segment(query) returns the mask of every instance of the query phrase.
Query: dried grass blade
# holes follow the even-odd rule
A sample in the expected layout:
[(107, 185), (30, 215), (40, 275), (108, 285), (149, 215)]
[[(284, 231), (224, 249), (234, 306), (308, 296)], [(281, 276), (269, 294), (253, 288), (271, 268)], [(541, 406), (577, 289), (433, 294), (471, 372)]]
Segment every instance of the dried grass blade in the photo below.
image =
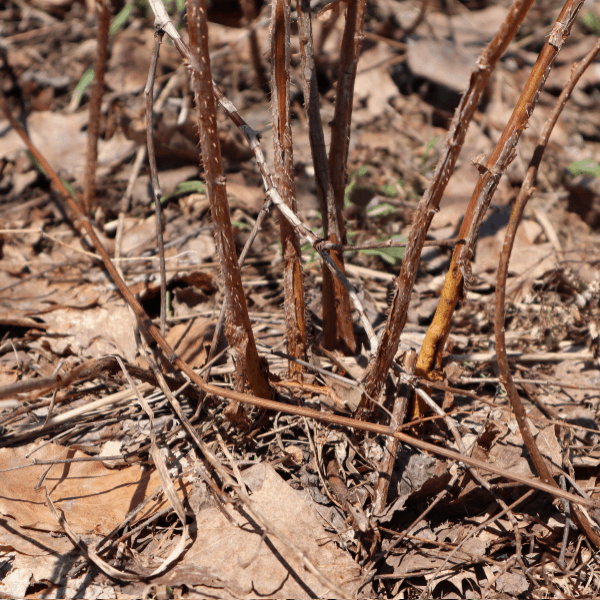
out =
[(154, 413), (139, 391), (120, 357), (115, 356), (130, 386), (134, 391), (138, 401), (149, 418), (151, 446), (150, 453), (156, 467), (165, 495), (168, 499), (173, 507), (183, 526), (183, 532), (178, 543), (169, 555), (148, 577), (153, 577), (158, 575), (182, 555), (189, 536), (185, 512), (183, 505), (176, 491), (167, 469), (164, 457), (158, 448), (156, 441), (156, 436), (154, 424)]

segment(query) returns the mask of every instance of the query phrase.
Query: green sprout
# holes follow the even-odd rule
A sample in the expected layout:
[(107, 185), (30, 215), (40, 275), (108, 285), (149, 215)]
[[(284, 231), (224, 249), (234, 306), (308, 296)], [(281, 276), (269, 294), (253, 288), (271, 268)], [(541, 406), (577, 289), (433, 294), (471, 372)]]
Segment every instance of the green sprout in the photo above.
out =
[(437, 136), (427, 143), (426, 149), (423, 158), (422, 157), (421, 167), (424, 167), (428, 159), (430, 154), (433, 149), (439, 138), (439, 136)]
[[(126, 4), (114, 18), (109, 30), (109, 36), (112, 36), (118, 32), (123, 26), (130, 16), (131, 12), (133, 8), (133, 4)], [(90, 67), (84, 73), (75, 87), (74, 92), (78, 94), (78, 102), (80, 102), (83, 94), (92, 81), (95, 73), (94, 68)]]
[[(359, 252), (368, 255), (375, 255), (392, 265), (396, 265), (404, 259), (405, 247), (388, 247), (390, 248), (366, 249), (359, 250)], [(405, 242), (406, 238), (400, 235), (396, 235), (389, 238), (384, 238), (378, 241), (382, 242), (391, 240), (395, 242)]]
[(576, 161), (570, 164), (568, 167), (569, 172), (574, 176), (583, 175), (585, 176), (600, 177), (600, 166), (596, 163), (590, 160), (583, 160), (579, 161)]
[(344, 191), (344, 208), (350, 206), (351, 204), (350, 196), (352, 191), (356, 185), (356, 180), (360, 177), (364, 176), (367, 171), (367, 167), (368, 166), (364, 165), (354, 172), (350, 178), (350, 180)]
[(78, 94), (78, 101), (80, 102), (84, 92), (88, 86), (92, 81), (94, 77), (94, 68), (88, 68), (84, 73), (76, 85), (73, 92)]
[(130, 16), (131, 12), (133, 8), (133, 4), (126, 4), (119, 12), (114, 18), (109, 30), (109, 36), (113, 36), (124, 24)]
[(600, 36), (600, 20), (593, 12), (588, 12), (583, 19), (583, 24), (590, 30), (597, 35)]
[(196, 180), (191, 181), (185, 181), (180, 183), (173, 192), (163, 195), (160, 199), (161, 204), (164, 204), (173, 199), (187, 194), (196, 193), (200, 194), (205, 193), (205, 185), (202, 181)]

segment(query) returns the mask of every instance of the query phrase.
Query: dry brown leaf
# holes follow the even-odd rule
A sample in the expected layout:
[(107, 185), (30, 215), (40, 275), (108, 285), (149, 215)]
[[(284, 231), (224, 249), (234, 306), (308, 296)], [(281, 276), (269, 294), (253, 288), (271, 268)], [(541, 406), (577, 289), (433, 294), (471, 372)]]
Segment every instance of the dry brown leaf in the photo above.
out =
[(174, 326), (170, 329), (166, 337), (167, 342), (173, 347), (177, 347), (177, 352), (180, 357), (193, 367), (203, 367), (206, 362), (215, 327), (214, 321), (210, 319), (196, 318), (188, 329), (189, 323), (181, 323)]
[[(325, 595), (329, 592), (312, 575), (305, 571), (288, 549), (270, 534), (261, 543), (261, 532), (251, 525), (243, 512), (231, 512), (240, 527), (233, 526), (217, 508), (209, 508), (197, 514), (198, 531), (195, 541), (174, 572), (161, 577), (160, 582), (172, 587), (186, 583), (190, 569), (199, 576), (199, 586), (230, 588), (218, 593), (221, 598), (254, 598), (260, 596), (301, 599)], [(289, 485), (283, 481), (271, 467), (261, 464), (243, 472), (244, 479), (252, 491), (251, 500), (256, 509), (269, 518), (270, 522), (304, 551), (323, 573), (352, 597), (359, 584), (360, 569), (345, 552), (339, 549), (324, 528), (319, 517)], [(219, 585), (200, 582), (208, 577)]]
[[(85, 153), (81, 149), (86, 147), (87, 135), (84, 128), (87, 123), (88, 116), (86, 111), (67, 115), (51, 111), (32, 112), (27, 119), (28, 132), (34, 144), (49, 162), (57, 169), (64, 169), (78, 180), (82, 177), (85, 164)], [(0, 121), (0, 132), (9, 132), (0, 137), (0, 158), (4, 158), (16, 151), (24, 150), (24, 144), (17, 133), (10, 129), (6, 121)]]
[[(144, 471), (137, 465), (118, 470), (107, 469), (101, 462), (79, 462), (67, 464), (59, 464), (51, 467), (45, 483), (56, 504), (64, 513), (73, 529), (80, 534), (107, 534), (124, 520), (125, 516), (159, 486), (159, 478), (155, 472)], [(41, 465), (0, 473), (0, 488), (4, 491), (0, 500), (0, 513), (15, 520), (20, 527), (51, 532), (62, 530), (46, 506), (43, 489), (34, 490), (36, 483), (49, 467)], [(85, 457), (83, 453), (70, 450), (55, 444), (48, 444), (35, 453), (30, 459), (24, 457), (35, 445), (13, 448), (0, 449), (0, 463), (5, 469), (31, 463), (34, 458), (43, 460)]]
[(117, 300), (111, 304), (110, 309), (104, 306), (100, 306), (85, 310), (70, 308), (62, 308), (47, 314), (44, 318), (48, 324), (48, 333), (54, 335), (45, 339), (54, 352), (59, 355), (71, 353), (91, 358), (97, 358), (110, 354), (120, 354), (129, 362), (134, 362), (137, 350), (134, 333), (137, 321), (123, 300)]
[(356, 77), (354, 102), (366, 102), (368, 113), (370, 119), (383, 115), (390, 108), (389, 100), (400, 94), (399, 90), (388, 72), (388, 62), (395, 56), (390, 47), (382, 43), (377, 43), (374, 47), (361, 53)]
[[(148, 74), (148, 66), (153, 44), (153, 38), (152, 31), (142, 27), (142, 22), (136, 21), (125, 30), (118, 32), (112, 46), (112, 50), (105, 79), (108, 86), (120, 94), (129, 94), (141, 91), (145, 86)], [(161, 45), (160, 55), (161, 65), (170, 63), (177, 67), (179, 61), (175, 58), (177, 54), (173, 46), (165, 43)]]

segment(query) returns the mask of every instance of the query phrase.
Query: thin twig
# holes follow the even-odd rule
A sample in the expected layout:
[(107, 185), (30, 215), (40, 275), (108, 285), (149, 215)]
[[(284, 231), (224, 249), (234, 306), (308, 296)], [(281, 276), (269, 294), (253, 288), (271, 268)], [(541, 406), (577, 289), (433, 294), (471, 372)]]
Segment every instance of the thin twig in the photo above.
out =
[[(265, 94), (269, 94), (270, 90), (269, 81), (262, 61), (258, 37), (253, 23), (257, 17), (257, 13), (256, 0), (240, 0), (240, 4), (243, 13), (249, 41), (250, 53), (252, 62), (256, 75), (258, 85)], [(210, 60), (214, 60), (212, 56)]]
[(487, 161), (477, 165), (480, 173), (458, 235), (459, 239), (466, 239), (467, 243), (455, 249), (441, 293), (437, 309), (424, 341), (417, 364), (417, 375), (426, 376), (434, 369), (440, 370), (445, 344), (450, 332), (452, 316), (459, 299), (464, 293), (471, 280), (471, 261), (483, 219), (502, 176), (516, 156), (516, 148), (522, 133), (527, 126), (547, 77), (562, 46), (570, 33), (572, 25), (583, 3), (583, 0), (567, 0), (550, 33), (531, 72), (501, 137)]
[[(534, 186), (536, 175), (551, 133), (575, 85), (586, 68), (600, 51), (600, 40), (582, 61), (574, 67), (570, 78), (557, 101), (540, 137), (537, 148), (531, 161), (508, 224), (498, 268), (495, 299), (495, 316), (494, 321), (497, 357), (500, 379), (506, 390), (525, 445), (538, 473), (543, 481), (557, 487), (558, 486), (538, 448), (527, 421), (527, 415), (510, 371), (505, 335), (505, 318), (506, 284), (508, 273), (508, 267), (516, 233), (527, 202), (535, 190)], [(573, 520), (596, 546), (600, 548), (600, 537), (595, 531), (585, 515), (574, 505), (572, 511)], [(565, 17), (565, 24), (558, 20), (563, 29), (555, 28), (556, 33), (550, 41), (559, 48), (568, 32), (573, 19), (582, 3), (578, 3)]]
[(165, 336), (166, 324), (166, 281), (165, 258), (161, 209), (161, 201), (162, 193), (159, 182), (154, 145), (154, 110), (153, 106), (154, 100), (153, 88), (160, 47), (165, 32), (158, 28), (155, 32), (152, 54), (147, 81), (144, 91), (146, 102), (146, 126), (147, 150), (150, 169), (155, 209), (157, 243), (159, 251), (160, 279), (160, 327), (162, 335)]
[(91, 88), (89, 105), (88, 136), (83, 186), (83, 210), (89, 216), (94, 206), (96, 191), (95, 183), (98, 151), (97, 147), (100, 130), (101, 110), (102, 99), (104, 92), (104, 79), (107, 67), (108, 53), (108, 44), (110, 21), (110, 12), (108, 7), (107, 0), (98, 0), (96, 3), (98, 19), (97, 52), (94, 67), (94, 78)]
[[(368, 249), (400, 248), (408, 246), (409, 242), (407, 241), (399, 241), (393, 238), (389, 240), (380, 242), (374, 242), (359, 244), (349, 244), (345, 245), (341, 244), (335, 244), (331, 242), (324, 242), (322, 245), (323, 248), (329, 250), (334, 250), (346, 252), (358, 251)], [(427, 240), (423, 243), (423, 247), (453, 247), (457, 245), (464, 244), (466, 240), (450, 239), (448, 240), (442, 240), (438, 241), (434, 240)]]
[(406, 323), (411, 295), (414, 287), (423, 246), (430, 224), (436, 212), (465, 140), (468, 127), (491, 74), (500, 58), (515, 34), (534, 0), (515, 0), (499, 30), (478, 59), (474, 70), (471, 75), (468, 91), (463, 95), (452, 120), (440, 158), (434, 172), (432, 181), (419, 203), (418, 210), (409, 235), (409, 241), (397, 279), (392, 303), (379, 345), (378, 353), (371, 360), (363, 379), (367, 391), (373, 396), (377, 396), (382, 387), (396, 353), (402, 332)]

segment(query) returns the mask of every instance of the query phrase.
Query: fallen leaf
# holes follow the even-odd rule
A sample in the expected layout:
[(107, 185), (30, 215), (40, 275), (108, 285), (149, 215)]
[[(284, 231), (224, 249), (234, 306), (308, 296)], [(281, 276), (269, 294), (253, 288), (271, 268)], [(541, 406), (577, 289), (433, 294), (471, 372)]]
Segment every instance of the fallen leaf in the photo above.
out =
[[(174, 571), (160, 578), (160, 583), (172, 587), (186, 583), (192, 574), (200, 587), (218, 587), (220, 598), (255, 598), (259, 596), (302, 599), (326, 595), (330, 592), (301, 566), (296, 558), (275, 536), (269, 535), (261, 542), (261, 529), (252, 525), (252, 521), (242, 510), (231, 512), (232, 516), (240, 525), (235, 527), (217, 508), (208, 508), (197, 514), (197, 535), (192, 546)], [(260, 464), (243, 471), (244, 479), (252, 491), (251, 499), (254, 507), (269, 519), (271, 523), (303, 550), (322, 572), (347, 593), (347, 597), (353, 597), (359, 584), (360, 569), (348, 554), (339, 549), (324, 528), (321, 519), (300, 496), (269, 466)], [(209, 576), (213, 583), (207, 582)]]
[[(68, 522), (77, 533), (106, 535), (122, 522), (127, 514), (159, 486), (159, 478), (155, 471), (144, 471), (137, 465), (118, 470), (107, 469), (101, 462), (76, 462), (51, 466), (44, 483), (57, 506), (63, 511)], [(13, 518), (20, 527), (51, 532), (62, 531), (60, 526), (46, 506), (43, 489), (35, 490), (35, 485), (49, 468), (46, 464), (0, 473), (0, 488), (3, 492), (0, 498), (0, 514)], [(39, 450), (29, 459), (25, 456), (35, 445), (0, 449), (0, 463), (6, 469), (31, 463), (34, 458), (43, 460), (87, 457), (82, 453), (54, 444), (48, 444)]]

